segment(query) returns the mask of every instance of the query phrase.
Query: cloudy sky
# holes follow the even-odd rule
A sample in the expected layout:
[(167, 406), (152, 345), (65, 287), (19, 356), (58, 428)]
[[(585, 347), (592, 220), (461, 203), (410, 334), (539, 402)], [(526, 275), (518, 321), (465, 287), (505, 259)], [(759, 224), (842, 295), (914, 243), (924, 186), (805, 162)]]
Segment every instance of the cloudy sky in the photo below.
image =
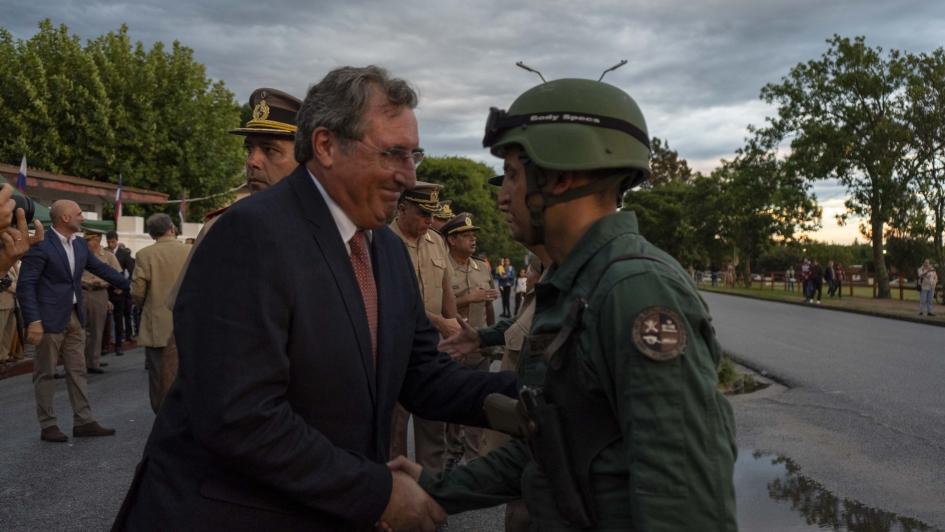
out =
[[(221, 79), (244, 102), (256, 86), (277, 87), (302, 97), (308, 87), (334, 66), (375, 63), (412, 82), (422, 96), (418, 112), (422, 143), (430, 155), (465, 155), (497, 166), (481, 148), (482, 131), (489, 106), (507, 107), (517, 95), (540, 81), (536, 76), (513, 66), (520, 59), (542, 72), (547, 79), (566, 77), (598, 77), (604, 69), (626, 58), (629, 64), (604, 78), (630, 93), (643, 109), (651, 135), (663, 138), (698, 170), (709, 171), (743, 144), (747, 124), (762, 124), (772, 110), (758, 98), (760, 87), (783, 77), (794, 64), (818, 57), (826, 50), (825, 40), (835, 33), (845, 36), (865, 35), (869, 45), (921, 53), (945, 45), (945, 3), (940, 0), (866, 1), (814, 0), (596, 1), (545, 1), (331, 2), (316, 0), (140, 0), (135, 2), (107, 1), (0, 0), (0, 24), (20, 39), (34, 35), (38, 21), (47, 17), (87, 39), (128, 24), (131, 38), (145, 43), (178, 41), (192, 48), (213, 79)], [(824, 211), (824, 227), (815, 238), (849, 243), (856, 235), (855, 227), (837, 228), (833, 216), (842, 209), (843, 189), (820, 184), (815, 189)]]

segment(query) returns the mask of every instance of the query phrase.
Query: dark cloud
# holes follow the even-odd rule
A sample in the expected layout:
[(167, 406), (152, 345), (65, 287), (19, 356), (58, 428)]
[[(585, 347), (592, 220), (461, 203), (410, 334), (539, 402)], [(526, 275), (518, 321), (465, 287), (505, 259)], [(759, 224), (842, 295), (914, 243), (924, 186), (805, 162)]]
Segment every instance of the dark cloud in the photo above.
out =
[(662, 137), (698, 168), (709, 169), (742, 145), (748, 123), (761, 124), (771, 109), (757, 99), (763, 84), (778, 81), (793, 65), (821, 56), (831, 35), (865, 35), (869, 44), (918, 52), (942, 46), (941, 29), (945, 24), (945, 3), (938, 0), (886, 1), (823, 0), (603, 1), (578, 3), (561, 0), (509, 2), (490, 0), (479, 2), (335, 2), (303, 0), (252, 2), (233, 0), (54, 1), (48, 0), (0, 0), (1, 24), (19, 38), (29, 38), (42, 18), (65, 24), (83, 38), (92, 38), (127, 23), (132, 38), (146, 43), (179, 41), (193, 50), (212, 78), (224, 80), (242, 102), (256, 86), (276, 86), (303, 97), (307, 87), (335, 66), (378, 64), (411, 81), (421, 92), (420, 122), (423, 142), (429, 153), (466, 155), (490, 161), (479, 144), (488, 107), (507, 107), (515, 96), (539, 81), (537, 77), (513, 66), (519, 59), (542, 71), (547, 78), (599, 76), (602, 70), (624, 58), (630, 63), (604, 78), (632, 94), (645, 113), (651, 134)]

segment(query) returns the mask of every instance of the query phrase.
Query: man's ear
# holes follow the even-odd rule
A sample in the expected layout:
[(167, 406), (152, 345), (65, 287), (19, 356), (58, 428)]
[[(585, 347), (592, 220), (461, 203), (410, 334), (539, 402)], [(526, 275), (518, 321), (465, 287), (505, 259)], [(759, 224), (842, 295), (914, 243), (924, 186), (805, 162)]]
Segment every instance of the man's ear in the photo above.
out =
[(335, 157), (339, 148), (338, 142), (336, 138), (330, 131), (323, 127), (319, 127), (314, 130), (311, 135), (310, 141), (312, 145), (314, 157), (322, 168), (332, 168)]
[(556, 196), (563, 194), (572, 188), (579, 186), (579, 183), (576, 181), (577, 173), (572, 171), (564, 171), (560, 172), (556, 172), (552, 179), (552, 183), (548, 187), (551, 194)]

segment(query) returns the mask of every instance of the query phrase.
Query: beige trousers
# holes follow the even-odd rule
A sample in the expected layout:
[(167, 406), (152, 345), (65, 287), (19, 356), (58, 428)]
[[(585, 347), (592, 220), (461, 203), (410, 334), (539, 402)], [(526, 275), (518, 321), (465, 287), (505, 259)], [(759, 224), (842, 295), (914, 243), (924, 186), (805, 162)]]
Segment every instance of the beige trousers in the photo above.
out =
[(86, 342), (84, 348), (86, 367), (91, 368), (99, 368), (104, 330), (107, 318), (108, 292), (104, 290), (84, 290), (83, 294), (84, 300), (86, 324), (85, 323)]
[[(477, 427), (472, 427), (454, 424), (447, 424), (446, 429), (446, 436), (447, 448), (450, 455), (456, 458), (464, 457), (467, 462), (483, 455), (481, 449), (484, 429)], [(462, 362), (464, 366), (470, 369), (488, 371), (490, 359), (482, 356)]]
[(53, 407), (55, 388), (54, 374), (58, 357), (62, 357), (65, 370), (65, 377), (68, 394), (73, 411), (74, 426), (85, 424), (95, 421), (91, 413), (87, 390), (85, 357), (84, 359), (85, 332), (80, 324), (74, 309), (66, 329), (63, 333), (45, 333), (36, 349), (34, 360), (33, 380), (38, 419), (42, 429), (58, 424)]
[[(434, 473), (442, 471), (444, 463), (444, 456), (446, 448), (445, 435), (446, 423), (422, 419), (413, 414), (414, 424), (415, 457), (417, 462), (429, 471)], [(403, 456), (408, 456), (406, 435), (409, 419), (412, 414), (398, 403), (395, 407), (392, 416), (391, 440), (390, 457)]]
[(13, 338), (16, 333), (16, 319), (13, 308), (8, 309), (0, 309), (0, 362), (3, 362), (12, 357)]

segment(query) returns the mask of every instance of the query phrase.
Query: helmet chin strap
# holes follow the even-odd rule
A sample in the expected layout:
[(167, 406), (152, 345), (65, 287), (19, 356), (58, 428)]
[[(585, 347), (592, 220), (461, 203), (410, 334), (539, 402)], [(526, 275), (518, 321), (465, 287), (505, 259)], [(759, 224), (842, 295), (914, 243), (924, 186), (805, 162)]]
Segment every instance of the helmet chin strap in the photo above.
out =
[(545, 244), (545, 233), (544, 212), (547, 208), (556, 204), (567, 202), (577, 198), (601, 192), (633, 179), (634, 171), (628, 174), (618, 173), (610, 176), (595, 178), (588, 184), (570, 189), (559, 195), (551, 195), (544, 189), (551, 180), (551, 171), (546, 170), (533, 163), (526, 155), (520, 155), (520, 159), (525, 169), (527, 186), (525, 202), (530, 214), (530, 224), (533, 232), (531, 244)]

